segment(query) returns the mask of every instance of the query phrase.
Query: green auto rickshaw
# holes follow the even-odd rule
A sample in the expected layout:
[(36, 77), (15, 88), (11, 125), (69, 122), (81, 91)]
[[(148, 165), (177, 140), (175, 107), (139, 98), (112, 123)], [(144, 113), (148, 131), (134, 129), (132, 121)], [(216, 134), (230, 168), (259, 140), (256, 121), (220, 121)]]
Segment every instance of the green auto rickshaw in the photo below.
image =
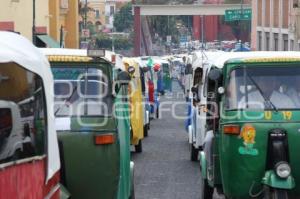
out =
[(161, 64), (163, 72), (163, 82), (164, 90), (168, 90), (168, 91), (172, 92), (172, 81), (170, 67), (170, 62), (166, 59), (162, 59)]
[(206, 135), (203, 149), (200, 153), (200, 164), (202, 180), (201, 186), (202, 190), (201, 198), (212, 199), (215, 190), (229, 199), (246, 199), (250, 198), (277, 199), (300, 199), (300, 160), (299, 156), (300, 144), (300, 52), (249, 52), (247, 53), (226, 53), (215, 60), (206, 76), (204, 89), (207, 94), (206, 119)]
[(130, 123), (129, 108), (127, 96), (128, 84), (130, 77), (128, 73), (122, 75), (114, 72), (114, 67), (112, 63), (106, 60), (100, 51), (93, 51), (66, 49), (43, 49), (44, 54), (48, 56), (54, 78), (55, 103), (54, 108), (62, 169), (61, 170), (61, 182), (66, 189), (64, 198), (81, 199), (94, 199), (98, 198), (109, 199), (125, 199), (134, 198), (133, 181), (133, 162), (130, 161)]

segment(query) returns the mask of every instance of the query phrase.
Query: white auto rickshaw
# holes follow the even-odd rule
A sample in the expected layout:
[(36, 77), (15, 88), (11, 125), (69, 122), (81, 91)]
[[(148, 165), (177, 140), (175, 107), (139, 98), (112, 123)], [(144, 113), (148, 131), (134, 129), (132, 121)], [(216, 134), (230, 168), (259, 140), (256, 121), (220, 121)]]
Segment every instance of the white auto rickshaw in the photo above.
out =
[(211, 52), (202, 52), (201, 51), (193, 53), (192, 64), (192, 81), (189, 93), (189, 101), (190, 111), (189, 120), (190, 120), (188, 128), (190, 149), (190, 157), (192, 161), (198, 161), (198, 153), (202, 148), (204, 142), (206, 125), (206, 116), (207, 96), (205, 88), (205, 82), (213, 60), (219, 57), (226, 52), (221, 51)]
[(45, 56), (24, 37), (12, 32), (4, 32), (0, 31), (0, 169), (0, 198), (28, 198), (43, 199), (45, 198), (58, 199), (64, 194), (59, 183), (59, 178), (60, 163), (58, 146), (54, 123), (53, 102), (53, 80), (48, 61)]

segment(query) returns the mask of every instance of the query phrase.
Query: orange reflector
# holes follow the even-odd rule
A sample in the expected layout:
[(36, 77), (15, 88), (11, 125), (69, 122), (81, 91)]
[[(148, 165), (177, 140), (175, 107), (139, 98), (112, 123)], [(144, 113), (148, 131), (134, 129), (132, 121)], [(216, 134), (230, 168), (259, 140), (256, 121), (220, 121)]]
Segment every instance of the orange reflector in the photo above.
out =
[(223, 130), (224, 133), (226, 134), (239, 135), (240, 133), (240, 127), (237, 125), (224, 125)]
[(115, 141), (115, 136), (112, 134), (105, 134), (103, 135), (95, 135), (95, 144), (98, 145), (102, 145), (113, 144)]

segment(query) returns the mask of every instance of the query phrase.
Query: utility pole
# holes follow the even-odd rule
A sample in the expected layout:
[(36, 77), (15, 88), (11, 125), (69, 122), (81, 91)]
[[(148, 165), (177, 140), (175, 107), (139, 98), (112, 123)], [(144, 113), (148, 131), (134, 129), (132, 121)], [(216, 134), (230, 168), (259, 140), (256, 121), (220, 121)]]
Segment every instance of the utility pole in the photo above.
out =
[(114, 36), (114, 26), (112, 29), (112, 52), (115, 52), (115, 46), (114, 43), (115, 45)]
[(204, 52), (204, 15), (202, 15), (201, 18), (201, 37), (202, 49)]
[(35, 10), (36, 6), (36, 2), (37, 1), (33, 0), (33, 17), (32, 32), (32, 41), (35, 46), (36, 44), (36, 8)]
[(242, 48), (243, 50), (242, 43), (242, 24), (243, 10), (243, 0), (241, 0), (241, 14), (239, 23), (240, 27), (239, 26), (240, 29), (239, 34), (240, 46), (240, 50), (243, 51)]

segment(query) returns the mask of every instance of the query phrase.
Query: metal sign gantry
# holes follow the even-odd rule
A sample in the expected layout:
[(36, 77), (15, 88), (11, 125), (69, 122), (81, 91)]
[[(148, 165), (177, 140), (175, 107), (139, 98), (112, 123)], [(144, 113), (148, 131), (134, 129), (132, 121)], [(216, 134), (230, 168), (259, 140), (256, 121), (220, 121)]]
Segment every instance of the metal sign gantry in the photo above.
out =
[[(177, 16), (181, 15), (196, 16), (210, 16), (225, 15), (225, 10), (233, 10), (241, 8), (241, 4), (200, 4), (178, 5), (155, 5), (135, 4), (135, 1), (133, 0), (134, 27), (135, 36), (134, 43), (134, 56), (141, 56), (141, 16)], [(251, 4), (243, 4), (243, 9), (251, 9)]]
[[(200, 4), (178, 5), (136, 5), (136, 4), (132, 6), (135, 8), (139, 8), (140, 10), (140, 15), (143, 16), (169, 16), (190, 15), (188, 16), (195, 15), (225, 15), (225, 11), (228, 10), (232, 10), (239, 9), (241, 8), (241, 4)], [(247, 9), (251, 8), (251, 4), (245, 4), (244, 3), (243, 8)]]

